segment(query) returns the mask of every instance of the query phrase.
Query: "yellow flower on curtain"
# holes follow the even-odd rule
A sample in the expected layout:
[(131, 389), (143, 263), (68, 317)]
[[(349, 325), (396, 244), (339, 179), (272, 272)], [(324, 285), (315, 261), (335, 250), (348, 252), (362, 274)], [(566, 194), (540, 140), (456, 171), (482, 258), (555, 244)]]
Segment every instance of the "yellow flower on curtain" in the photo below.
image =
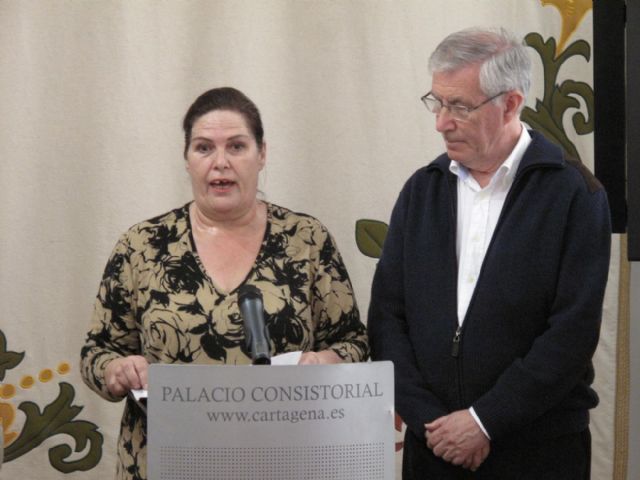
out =
[(15, 418), (15, 410), (13, 405), (4, 402), (0, 402), (0, 421), (2, 425), (3, 437), (2, 442), (5, 447), (11, 443), (17, 437), (18, 433), (10, 430), (11, 427)]
[(569, 38), (575, 31), (587, 12), (593, 8), (592, 0), (540, 0), (542, 5), (546, 6), (550, 5), (559, 10), (562, 18), (562, 24), (560, 37), (556, 50), (556, 57), (565, 49), (565, 45)]

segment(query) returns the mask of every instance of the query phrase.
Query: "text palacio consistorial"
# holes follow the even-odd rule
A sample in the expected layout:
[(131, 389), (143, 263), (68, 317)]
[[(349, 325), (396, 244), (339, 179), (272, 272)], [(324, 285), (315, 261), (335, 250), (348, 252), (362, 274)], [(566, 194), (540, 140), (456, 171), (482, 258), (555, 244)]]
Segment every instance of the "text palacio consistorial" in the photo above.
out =
[(166, 386), (162, 387), (161, 401), (168, 402), (240, 403), (245, 401), (262, 403), (262, 402), (343, 400), (382, 397), (383, 393), (378, 382), (366, 383), (320, 384), (287, 386), (253, 386), (249, 388), (241, 386), (219, 386), (209, 387), (197, 386), (172, 387)]

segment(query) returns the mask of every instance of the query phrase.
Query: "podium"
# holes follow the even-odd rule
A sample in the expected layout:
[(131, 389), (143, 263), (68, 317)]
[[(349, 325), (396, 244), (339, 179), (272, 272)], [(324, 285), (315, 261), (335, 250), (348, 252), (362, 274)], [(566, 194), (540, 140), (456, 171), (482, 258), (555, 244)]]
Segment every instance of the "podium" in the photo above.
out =
[(390, 361), (353, 364), (288, 366), (263, 366), (151, 365), (149, 371), (148, 426), (148, 479), (153, 480), (228, 480), (249, 479), (272, 480), (393, 480), (395, 475), (395, 454), (393, 365)]

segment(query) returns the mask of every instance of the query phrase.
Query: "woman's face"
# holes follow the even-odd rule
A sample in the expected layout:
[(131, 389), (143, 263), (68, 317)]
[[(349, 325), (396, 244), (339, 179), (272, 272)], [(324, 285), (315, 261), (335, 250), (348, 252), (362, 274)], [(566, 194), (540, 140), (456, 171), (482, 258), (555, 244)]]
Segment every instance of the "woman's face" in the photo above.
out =
[(222, 110), (214, 110), (198, 118), (193, 125), (190, 141), (186, 156), (187, 170), (191, 178), (194, 199), (199, 210), (212, 220), (231, 220), (240, 218), (255, 207), (259, 172), (264, 168), (266, 157), (266, 146), (259, 147), (242, 114), (234, 111)]

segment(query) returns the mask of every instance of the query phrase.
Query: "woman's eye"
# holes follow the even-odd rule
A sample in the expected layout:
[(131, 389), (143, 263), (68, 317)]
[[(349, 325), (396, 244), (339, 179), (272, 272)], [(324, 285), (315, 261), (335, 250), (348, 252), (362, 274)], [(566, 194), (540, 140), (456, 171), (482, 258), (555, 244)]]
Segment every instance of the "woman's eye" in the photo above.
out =
[(230, 150), (235, 153), (237, 153), (242, 151), (245, 149), (245, 145), (242, 143), (234, 143), (230, 145)]
[(207, 153), (211, 151), (210, 145), (202, 143), (201, 144), (197, 144), (194, 149), (196, 152), (201, 153)]

